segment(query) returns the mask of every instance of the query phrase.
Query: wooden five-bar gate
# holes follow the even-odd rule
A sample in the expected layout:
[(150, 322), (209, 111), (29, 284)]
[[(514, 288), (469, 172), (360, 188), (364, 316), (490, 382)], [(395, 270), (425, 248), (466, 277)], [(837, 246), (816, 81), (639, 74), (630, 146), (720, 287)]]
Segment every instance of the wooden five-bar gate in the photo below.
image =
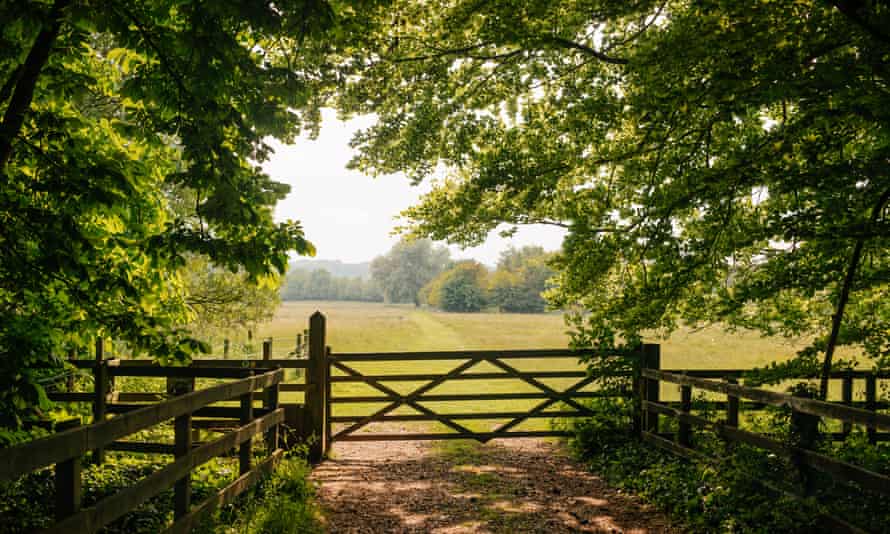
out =
[[(316, 458), (326, 453), (332, 443), (340, 441), (371, 441), (472, 439), (484, 442), (499, 438), (567, 436), (569, 432), (552, 428), (524, 430), (518, 427), (527, 420), (566, 418), (589, 415), (593, 412), (580, 400), (605, 396), (603, 392), (591, 389), (595, 378), (578, 365), (578, 360), (593, 351), (564, 349), (357, 353), (334, 353), (325, 344), (325, 317), (317, 312), (310, 319), (307, 381), (324, 386), (305, 407), (313, 426), (312, 433), (319, 438), (312, 445)], [(503, 380), (513, 382), (499, 392), (480, 391), (440, 392), (447, 385), (470, 380), (484, 387)], [(406, 431), (374, 430), (374, 423), (422, 423)], [(534, 405), (523, 409), (497, 409), (500, 401), (525, 401)], [(372, 389), (370, 394), (351, 394), (340, 387), (361, 384)], [(521, 370), (522, 363), (547, 361), (546, 370)], [(435, 407), (447, 402), (449, 408), (472, 402), (473, 410), (446, 411)], [(420, 364), (437, 372), (405, 372), (401, 363), (411, 363), (414, 369)], [(499, 421), (486, 430), (473, 429), (468, 421)], [(400, 392), (393, 383), (408, 384), (409, 390)], [(562, 386), (549, 385), (543, 381), (559, 379)], [(372, 364), (376, 369), (372, 371), (360, 369), (362, 364)], [(528, 391), (517, 391), (520, 383)], [(332, 413), (345, 408), (346, 414)], [(388, 369), (381, 370), (382, 364), (388, 364)]]
[[(349, 424), (332, 435), (331, 441), (421, 440), (446, 439), (473, 439), (484, 442), (497, 438), (563, 436), (568, 433), (557, 430), (512, 430), (530, 418), (561, 418), (593, 414), (579, 399), (600, 396), (597, 391), (580, 391), (595, 379), (582, 370), (521, 371), (504, 360), (548, 359), (578, 357), (578, 352), (563, 350), (535, 350), (499, 351), (398, 353), (328, 354), (327, 362), (331, 369), (342, 372), (341, 376), (329, 376), (330, 384), (354, 382), (365, 383), (380, 393), (370, 396), (345, 396), (331, 395), (327, 404), (351, 404), (386, 403), (370, 414), (330, 417), (329, 424), (344, 423)], [(495, 381), (505, 379), (519, 380), (537, 390), (530, 392), (434, 394), (433, 390), (449, 382), (469, 380)], [(420, 374), (393, 373), (389, 374), (366, 374), (355, 369), (352, 362), (449, 362), (455, 365), (447, 372)], [(540, 400), (531, 409), (520, 411), (499, 411), (493, 407), (482, 411), (440, 413), (423, 403), (468, 401), (478, 403), (519, 400)], [(358, 431), (375, 422), (438, 422), (453, 431), (447, 432), (358, 433)], [(493, 420), (508, 419), (488, 432), (474, 431), (458, 421), (468, 420)], [(540, 379), (570, 378), (576, 381), (562, 391), (546, 385)], [(407, 393), (400, 393), (383, 383), (393, 381), (422, 383)], [(474, 367), (485, 362), (500, 370), (495, 372), (470, 372)], [(411, 407), (417, 414), (393, 414), (401, 406)], [(567, 409), (547, 411), (558, 403), (563, 403)]]

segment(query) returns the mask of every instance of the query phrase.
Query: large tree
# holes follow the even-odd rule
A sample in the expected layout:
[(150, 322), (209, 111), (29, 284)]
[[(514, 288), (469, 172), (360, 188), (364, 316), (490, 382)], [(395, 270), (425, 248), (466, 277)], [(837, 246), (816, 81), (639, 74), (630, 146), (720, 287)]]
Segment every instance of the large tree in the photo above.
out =
[(424, 288), (427, 302), (432, 305), (449, 312), (480, 312), (487, 304), (486, 292), (488, 272), (485, 266), (473, 260), (464, 260), (458, 262), (447, 270), (441, 273)]
[(447, 248), (434, 245), (429, 239), (418, 239), (416, 240), (402, 240), (395, 244), (386, 255), (379, 256), (372, 261), (370, 269), (372, 278), (382, 290), (385, 302), (401, 303), (410, 302), (420, 306), (419, 293), (422, 288), (444, 270), (450, 261), (450, 254)]
[(566, 2), (445, 0), (417, 3), (405, 0), (390, 8), (391, 30), (367, 43), (368, 53), (352, 61), (364, 70), (350, 82), (338, 104), (345, 112), (376, 113), (379, 122), (356, 137), (355, 167), (375, 174), (403, 170), (415, 181), (427, 179), (444, 166), (449, 172), (405, 217), (414, 234), (473, 245), (501, 224), (551, 224), (567, 228), (555, 304), (582, 303), (590, 313), (577, 318), (579, 343), (614, 344), (617, 337), (633, 343), (645, 329), (674, 329), (680, 321), (715, 321), (759, 329), (768, 334), (813, 335), (814, 343), (801, 357), (828, 372), (837, 344), (861, 344), (872, 357), (890, 357), (890, 220), (890, 10), (885, 3), (860, 0), (712, 0), (703, 2), (574, 0)]
[(496, 270), (489, 278), (489, 300), (491, 304), (498, 306), (501, 311), (521, 313), (543, 313), (547, 307), (543, 294), (548, 288), (548, 281), (555, 273), (548, 265), (554, 254), (545, 252), (544, 248), (537, 246), (527, 246), (520, 249), (511, 247), (501, 253)]
[(285, 272), (288, 251), (313, 252), (297, 222), (274, 223), (271, 210), (289, 187), (271, 180), (258, 166), (270, 154), (269, 138), (291, 141), (302, 128), (317, 129), (319, 94), (315, 87), (332, 65), (320, 61), (350, 34), (350, 3), (318, 0), (181, 2), (172, 0), (50, 0), (0, 2), (0, 307), (0, 413), (14, 414), (44, 398), (33, 377), (35, 367), (60, 364), (57, 358), (99, 334), (124, 340), (161, 359), (187, 359), (199, 346), (178, 328), (192, 319), (181, 271), (187, 253), (198, 254), (214, 264), (253, 279)]

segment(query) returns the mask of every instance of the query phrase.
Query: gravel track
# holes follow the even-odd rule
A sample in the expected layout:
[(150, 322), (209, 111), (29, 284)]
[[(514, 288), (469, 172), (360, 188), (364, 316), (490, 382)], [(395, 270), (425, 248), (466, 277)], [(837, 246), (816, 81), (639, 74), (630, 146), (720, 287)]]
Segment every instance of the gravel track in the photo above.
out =
[(509, 439), (481, 445), (469, 442), (347, 442), (335, 444), (333, 457), (316, 467), (311, 478), (320, 485), (319, 495), (329, 533), (545, 533), (594, 532), (625, 533), (672, 533), (681, 531), (664, 516), (633, 497), (611, 488), (572, 459), (560, 444), (540, 439)]

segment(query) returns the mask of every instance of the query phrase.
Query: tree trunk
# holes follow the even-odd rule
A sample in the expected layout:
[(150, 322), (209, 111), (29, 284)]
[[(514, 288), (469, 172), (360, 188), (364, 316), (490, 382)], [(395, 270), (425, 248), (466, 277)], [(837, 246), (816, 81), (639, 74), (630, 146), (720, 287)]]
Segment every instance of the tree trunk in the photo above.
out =
[(0, 128), (0, 173), (4, 170), (11, 156), (13, 142), (20, 132), (25, 116), (32, 102), (35, 88), (40, 72), (48, 60), (51, 49), (59, 33), (62, 23), (62, 12), (69, 4), (71, 0), (56, 0), (51, 9), (49, 16), (49, 23), (45, 25), (38, 34), (24, 63), (12, 75), (18, 77), (9, 104), (6, 108)]
[[(848, 302), (856, 271), (860, 262), (866, 238), (862, 236), (856, 240), (847, 271), (844, 278), (832, 320), (832, 327), (826, 347), (820, 380), (819, 398), (823, 401), (827, 399), (829, 379), (833, 357), (836, 347), (845, 308)], [(878, 219), (885, 206), (890, 200), (890, 189), (884, 192), (875, 205), (870, 216), (869, 223), (874, 224)]]

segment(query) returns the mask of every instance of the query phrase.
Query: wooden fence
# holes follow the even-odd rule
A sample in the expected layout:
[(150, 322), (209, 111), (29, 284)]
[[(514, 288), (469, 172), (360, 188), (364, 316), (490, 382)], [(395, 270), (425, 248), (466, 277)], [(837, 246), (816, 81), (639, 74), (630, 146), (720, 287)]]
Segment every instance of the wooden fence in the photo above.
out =
[[(799, 468), (802, 481), (810, 481), (812, 470), (821, 472), (838, 482), (854, 485), (878, 494), (890, 495), (890, 477), (826, 455), (815, 450), (820, 440), (845, 440), (855, 425), (865, 427), (869, 442), (886, 441), (890, 435), (890, 415), (877, 412), (888, 407), (887, 403), (877, 401), (877, 380), (890, 378), (890, 372), (877, 373), (852, 370), (831, 373), (831, 380), (842, 380), (842, 399), (840, 403), (817, 400), (812, 398), (739, 385), (737, 378), (743, 374), (742, 370), (682, 371), (667, 371), (658, 369), (658, 357), (645, 361), (636, 386), (640, 400), (640, 435), (644, 441), (680, 456), (697, 461), (715, 462), (719, 459), (711, 457), (696, 448), (695, 430), (709, 430), (728, 443), (744, 443), (787, 458)], [(746, 410), (762, 410), (767, 407), (780, 407), (790, 411), (791, 431), (795, 437), (794, 442), (740, 428), (740, 416)], [(725, 411), (720, 421), (694, 414), (693, 389), (725, 396), (725, 401), (707, 401), (706, 409), (719, 408)], [(680, 402), (667, 402), (660, 399), (661, 384), (673, 384), (680, 387)], [(834, 517), (825, 517), (834, 531), (861, 532), (858, 528)], [(662, 432), (660, 426), (661, 415), (677, 420), (677, 431), (672, 433)], [(865, 385), (865, 401), (853, 402), (854, 381), (863, 381)], [(791, 494), (764, 481), (760, 481), (767, 489), (795, 497), (807, 496), (811, 488), (805, 483), (803, 495)], [(823, 422), (835, 421), (841, 432), (821, 432), (819, 426)]]
[[(11, 480), (28, 473), (51, 465), (55, 465), (56, 511), (57, 522), (45, 532), (94, 532), (172, 486), (174, 490), (174, 522), (169, 532), (187, 532), (195, 521), (208, 512), (227, 503), (274, 467), (284, 453), (278, 446), (278, 427), (284, 420), (284, 410), (278, 406), (279, 385), (284, 375), (283, 370), (269, 370), (253, 377), (249, 369), (226, 374), (241, 375), (240, 379), (198, 391), (185, 392), (167, 401), (135, 408), (120, 416), (102, 420), (91, 425), (74, 428), (18, 446), (4, 449), (0, 463), (0, 480)], [(174, 454), (174, 462), (149, 475), (138, 483), (101, 500), (89, 508), (81, 509), (81, 459), (91, 450), (95, 459), (101, 460), (105, 449), (127, 436), (170, 420), (174, 421), (174, 444), (171, 450), (157, 451)], [(239, 450), (240, 477), (207, 500), (192, 507), (190, 473), (196, 467), (235, 448)], [(213, 441), (196, 445), (192, 440), (193, 417), (207, 416), (236, 418), (240, 425)], [(251, 439), (265, 432), (267, 456), (259, 465), (252, 466)], [(177, 370), (176, 376), (191, 378), (205, 374), (201, 369), (167, 368)], [(252, 395), (263, 391), (265, 400), (263, 410), (254, 410)], [(240, 407), (214, 407), (209, 405), (225, 401), (240, 401)]]
[[(44, 532), (63, 533), (89, 533), (97, 531), (172, 486), (174, 490), (174, 522), (166, 532), (188, 532), (206, 513), (226, 504), (274, 469), (286, 447), (298, 441), (311, 443), (311, 456), (317, 462), (325, 452), (320, 446), (324, 420), (312, 417), (317, 410), (307, 410), (305, 406), (323, 406), (325, 388), (309, 381), (307, 372), (312, 367), (307, 359), (273, 359), (270, 340), (263, 343), (263, 360), (228, 359), (194, 360), (189, 367), (164, 367), (151, 360), (105, 359), (104, 343), (97, 339), (95, 360), (70, 360), (71, 366), (92, 373), (93, 391), (71, 392), (73, 384), (65, 377), (68, 391), (50, 391), (49, 399), (59, 402), (90, 403), (93, 424), (58, 431), (54, 435), (3, 450), (0, 459), (0, 481), (6, 481), (54, 465), (56, 523)], [(103, 499), (88, 508), (82, 508), (81, 468), (85, 456), (95, 463), (102, 463), (107, 450), (172, 455), (174, 461), (129, 487)], [(190, 474), (198, 466), (237, 449), (240, 476), (203, 502), (192, 505)], [(153, 377), (166, 379), (166, 391), (116, 392), (115, 379), (119, 377)], [(174, 444), (123, 439), (172, 419)], [(317, 351), (325, 352), (323, 331), (311, 336), (298, 335), (297, 348), (306, 354), (313, 337)], [(252, 439), (262, 434), (267, 457), (253, 466)], [(281, 393), (304, 392), (303, 403), (280, 403)], [(229, 380), (195, 392), (195, 379)], [(199, 430), (209, 430), (222, 435), (208, 442), (198, 442)], [(285, 383), (286, 370), (298, 370), (299, 383)], [(218, 404), (236, 401), (236, 406)]]

